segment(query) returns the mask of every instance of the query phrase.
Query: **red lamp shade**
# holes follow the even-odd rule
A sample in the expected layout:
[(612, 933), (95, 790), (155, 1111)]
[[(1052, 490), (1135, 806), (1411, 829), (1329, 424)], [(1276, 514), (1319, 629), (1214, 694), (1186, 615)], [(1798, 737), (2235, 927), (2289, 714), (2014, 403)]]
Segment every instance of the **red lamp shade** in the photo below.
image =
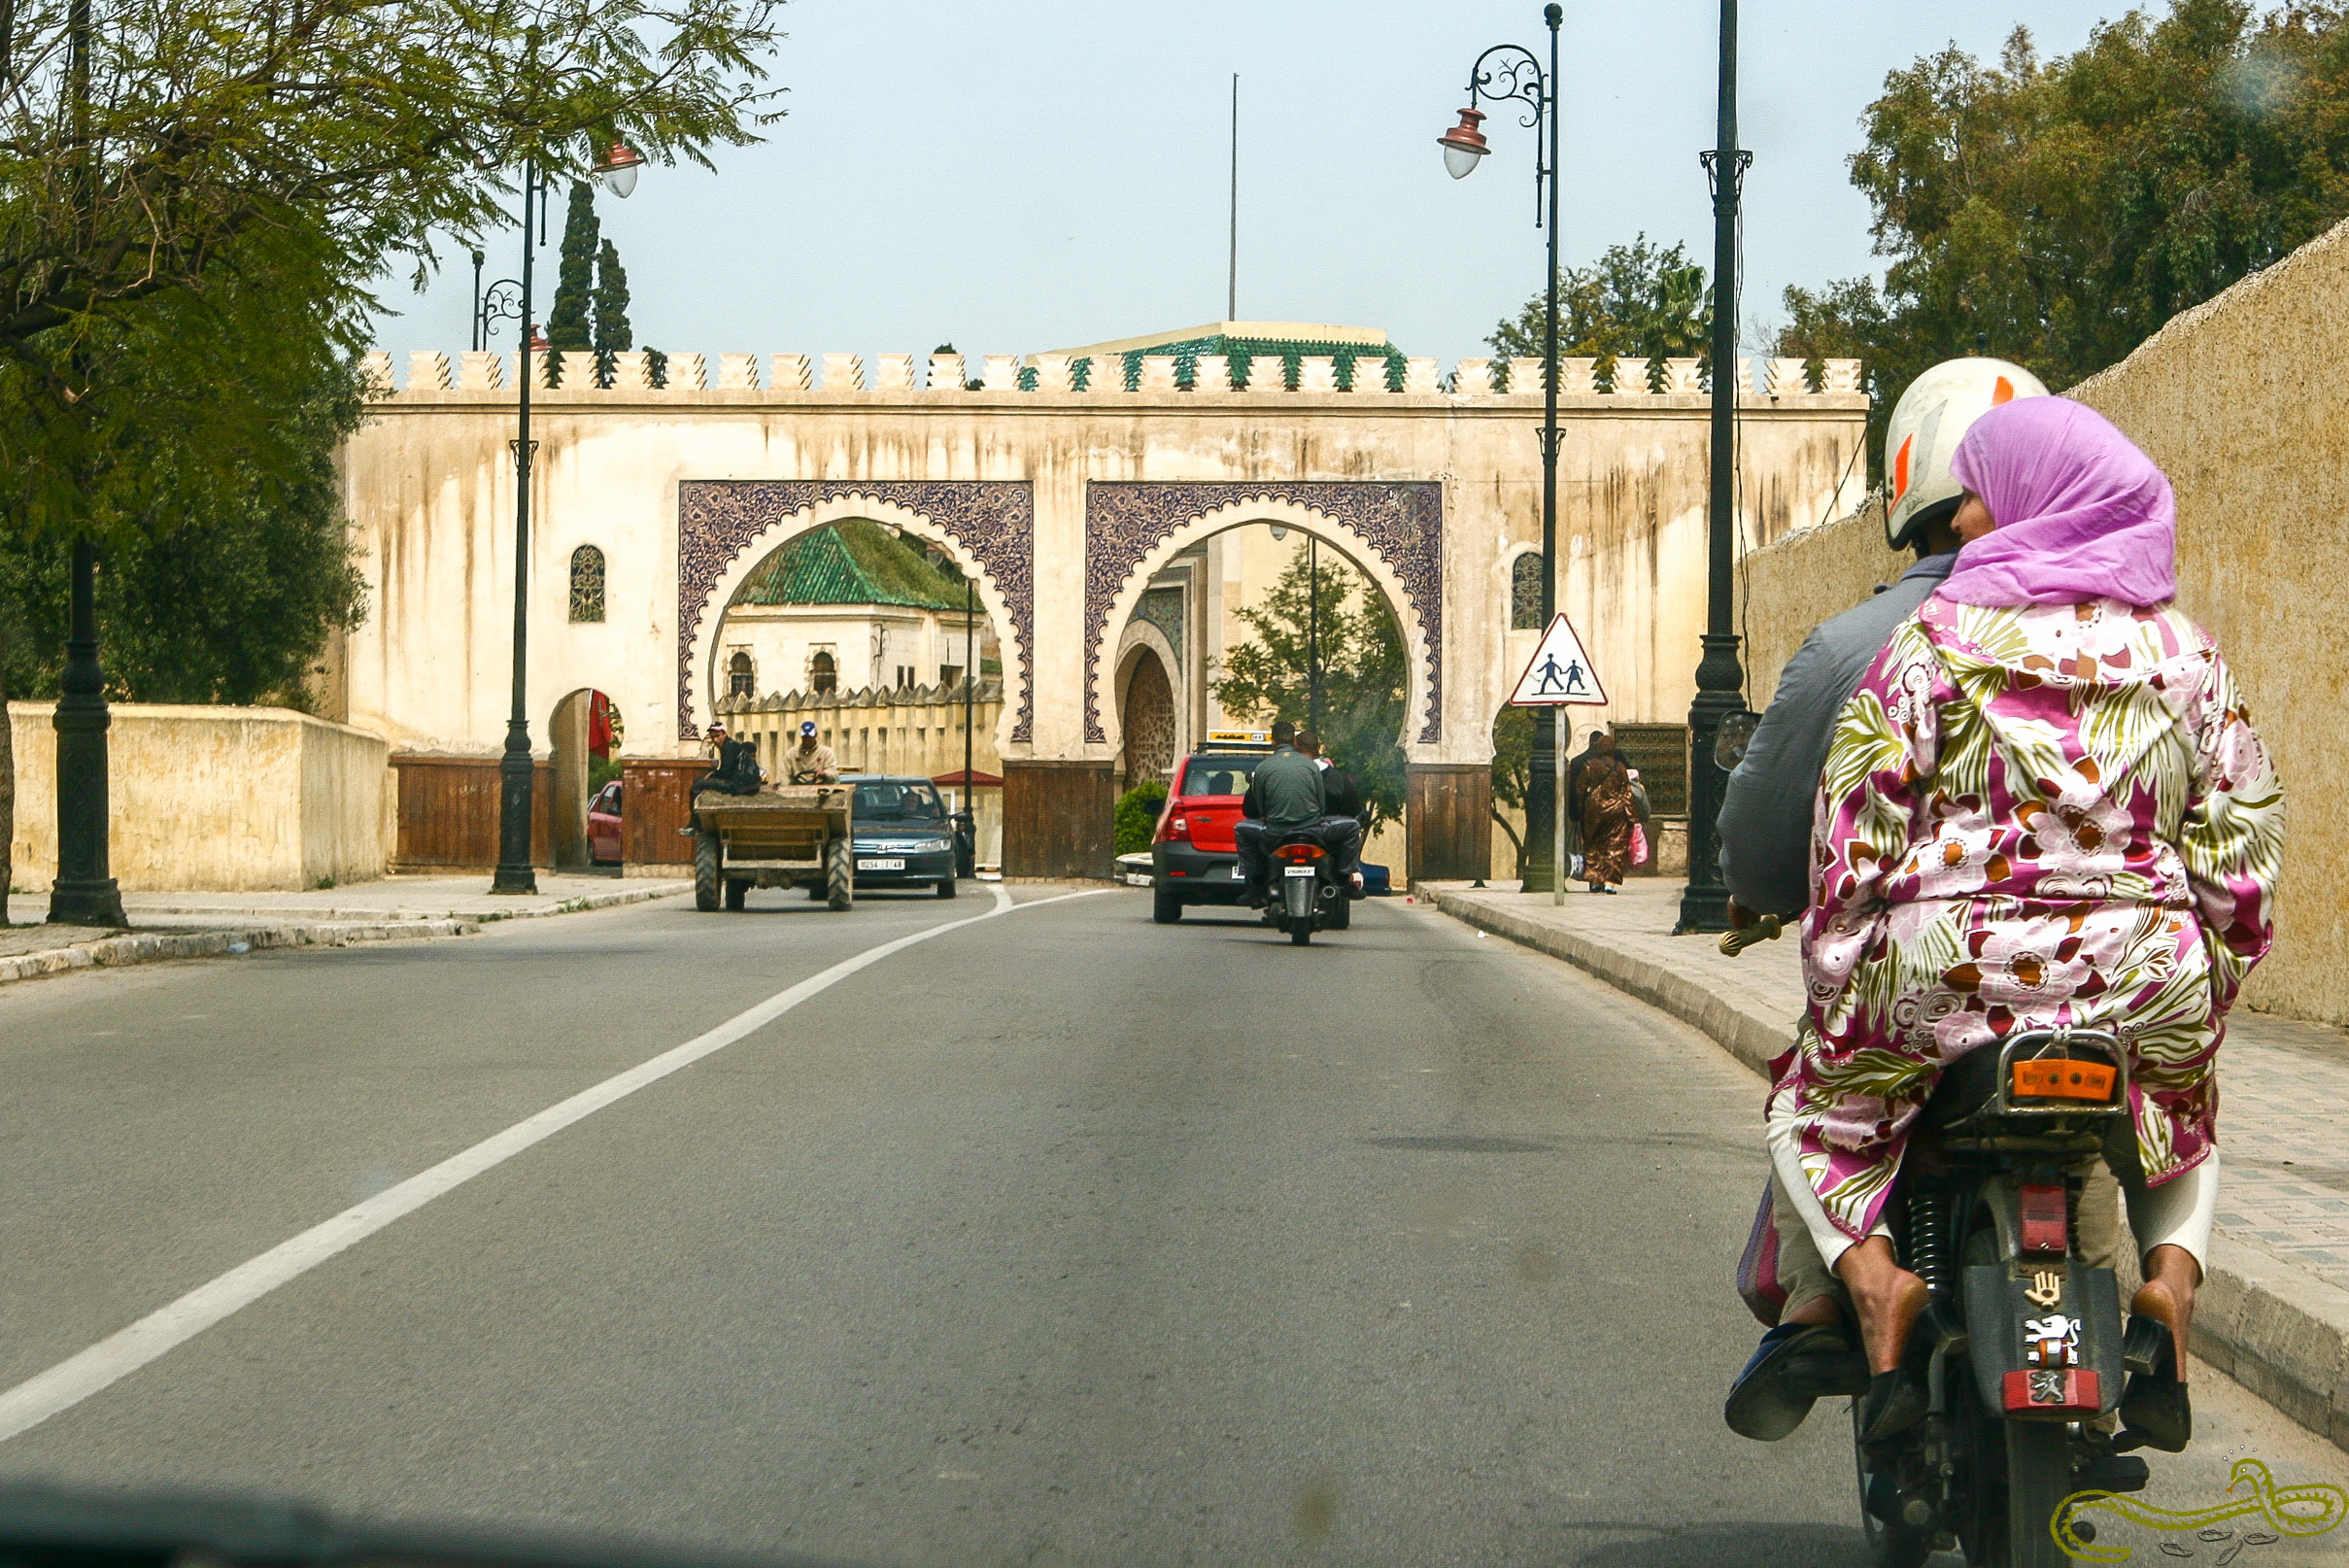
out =
[(1460, 122), (1438, 139), (1443, 148), (1446, 167), (1454, 179), (1463, 178), (1475, 169), (1489, 148), (1479, 127), (1485, 115), (1471, 106), (1460, 111)]
[(641, 155), (622, 142), (615, 141), (591, 171), (591, 177), (624, 200), (633, 191), (643, 160)]

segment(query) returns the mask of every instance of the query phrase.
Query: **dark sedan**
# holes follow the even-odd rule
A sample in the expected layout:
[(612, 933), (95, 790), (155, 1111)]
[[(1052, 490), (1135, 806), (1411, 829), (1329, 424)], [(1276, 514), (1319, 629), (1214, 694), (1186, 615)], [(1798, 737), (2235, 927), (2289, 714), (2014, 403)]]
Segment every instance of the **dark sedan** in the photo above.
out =
[(933, 887), (939, 898), (955, 898), (957, 889), (951, 826), (939, 792), (928, 779), (917, 777), (857, 777), (855, 783), (851, 827), (855, 885), (858, 891)]

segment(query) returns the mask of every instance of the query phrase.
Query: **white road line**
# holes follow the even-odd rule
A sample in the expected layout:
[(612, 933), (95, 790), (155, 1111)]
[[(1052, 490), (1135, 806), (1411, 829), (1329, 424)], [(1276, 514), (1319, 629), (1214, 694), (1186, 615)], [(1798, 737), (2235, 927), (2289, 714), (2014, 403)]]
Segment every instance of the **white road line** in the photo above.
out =
[(843, 979), (918, 943), (1012, 912), (1109, 891), (1089, 890), (1015, 904), (1006, 889), (994, 885), (995, 907), (985, 913), (938, 925), (875, 946), (804, 979), (698, 1037), (542, 1110), (268, 1250), (203, 1284), (106, 1339), (0, 1394), (0, 1442), (5, 1442), (83, 1401), (367, 1237), (580, 1120), (743, 1039)]

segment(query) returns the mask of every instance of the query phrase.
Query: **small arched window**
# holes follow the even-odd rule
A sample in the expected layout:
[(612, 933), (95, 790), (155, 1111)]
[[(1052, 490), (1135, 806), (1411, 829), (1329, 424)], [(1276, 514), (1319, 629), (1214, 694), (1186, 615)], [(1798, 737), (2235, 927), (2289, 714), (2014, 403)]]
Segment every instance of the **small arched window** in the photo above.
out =
[(836, 665), (834, 655), (830, 652), (820, 651), (814, 654), (810, 663), (810, 680), (811, 690), (816, 693), (831, 693), (835, 691), (837, 683)]
[(1513, 563), (1511, 630), (1542, 630), (1542, 556), (1538, 551), (1520, 554)]
[(605, 619), (605, 558), (599, 548), (592, 545), (580, 545), (573, 553), (570, 563), (569, 594), (569, 620), (574, 623), (602, 623)]
[(756, 697), (755, 665), (748, 652), (735, 652), (729, 661), (729, 695), (739, 698)]

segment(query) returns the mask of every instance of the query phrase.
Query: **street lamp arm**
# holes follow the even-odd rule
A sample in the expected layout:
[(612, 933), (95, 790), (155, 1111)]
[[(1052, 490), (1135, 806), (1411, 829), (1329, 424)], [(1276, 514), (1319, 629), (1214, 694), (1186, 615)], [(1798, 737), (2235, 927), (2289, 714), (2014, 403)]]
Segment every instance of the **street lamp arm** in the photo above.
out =
[[(1506, 43), (1488, 48), (1474, 63), (1469, 86), (1471, 108), (1481, 98), (1498, 103), (1515, 101), (1528, 105), (1528, 115), (1520, 121), (1525, 127), (1538, 129), (1552, 101), (1549, 83), (1535, 53), (1521, 46)], [(1488, 66), (1498, 56), (1499, 62)]]

